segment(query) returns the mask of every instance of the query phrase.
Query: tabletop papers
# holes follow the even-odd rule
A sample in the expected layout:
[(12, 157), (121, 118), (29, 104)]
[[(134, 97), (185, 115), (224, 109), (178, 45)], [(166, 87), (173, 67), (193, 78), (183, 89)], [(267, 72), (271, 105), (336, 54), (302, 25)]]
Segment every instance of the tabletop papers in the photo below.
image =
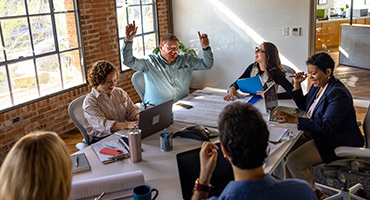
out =
[(103, 191), (105, 194), (103, 199), (121, 199), (125, 197), (132, 196), (132, 189), (137, 186), (144, 184), (144, 177), (142, 171), (138, 170), (138, 171), (127, 172), (113, 175), (89, 179), (76, 182), (72, 182), (72, 185), (70, 199), (74, 200), (77, 199), (87, 199), (91, 200), (99, 196)]
[[(228, 94), (223, 90), (219, 90), (210, 88), (206, 88), (202, 90), (197, 90), (191, 94), (179, 101), (174, 104), (173, 108), (174, 116), (174, 120), (187, 123), (198, 124), (211, 127), (217, 127), (218, 117), (224, 107), (236, 101), (249, 102), (253, 96), (243, 96), (239, 99), (232, 101), (226, 101), (222, 98)], [(191, 105), (193, 108), (187, 109), (182, 105)]]

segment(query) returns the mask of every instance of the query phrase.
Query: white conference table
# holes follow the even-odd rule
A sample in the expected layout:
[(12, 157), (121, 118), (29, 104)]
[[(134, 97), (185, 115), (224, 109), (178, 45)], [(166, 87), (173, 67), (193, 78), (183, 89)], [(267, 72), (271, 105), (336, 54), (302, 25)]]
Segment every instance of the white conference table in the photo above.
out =
[[(133, 163), (128, 159), (107, 164), (101, 163), (97, 156), (90, 146), (76, 153), (85, 153), (91, 166), (91, 171), (87, 171), (74, 174), (72, 182), (122, 173), (140, 170), (143, 172), (145, 183), (146, 184), (159, 190), (159, 195), (157, 199), (182, 199), (182, 195), (176, 158), (177, 153), (201, 147), (202, 142), (197, 140), (177, 137), (173, 139), (173, 150), (169, 152), (164, 152), (160, 150), (159, 137), (160, 131), (142, 140), (142, 149), (144, 150), (142, 153), (142, 161), (138, 163)], [(268, 157), (264, 169), (265, 173), (271, 173), (273, 172), (296, 141), (298, 137), (287, 141)], [(282, 126), (290, 129), (294, 135), (300, 136), (301, 132), (297, 130), (296, 125), (292, 124), (287, 124), (269, 123), (269, 126)], [(176, 122), (167, 128), (167, 132), (175, 132), (190, 124)], [(296, 105), (292, 100), (279, 100), (279, 105), (292, 106)], [(263, 98), (253, 106), (257, 107), (262, 113), (265, 109)], [(113, 135), (103, 140), (119, 139), (119, 136)], [(218, 142), (219, 138), (213, 138), (211, 142)], [(132, 196), (124, 199), (133, 199)]]

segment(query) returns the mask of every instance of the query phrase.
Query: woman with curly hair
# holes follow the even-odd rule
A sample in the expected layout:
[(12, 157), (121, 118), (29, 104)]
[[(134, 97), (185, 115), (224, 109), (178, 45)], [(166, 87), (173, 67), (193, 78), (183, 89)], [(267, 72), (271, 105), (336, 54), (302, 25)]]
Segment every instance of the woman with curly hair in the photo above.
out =
[[(259, 76), (264, 89), (266, 89), (275, 82), (280, 85), (285, 89), (285, 93), (278, 93), (278, 99), (284, 99), (291, 98), (291, 93), (293, 86), (285, 77), (285, 71), (281, 66), (281, 62), (279, 57), (279, 53), (277, 47), (273, 43), (269, 42), (263, 42), (260, 46), (255, 48), (255, 62), (249, 65), (242, 75), (238, 79), (248, 78), (250, 77)], [(223, 100), (232, 101), (236, 98), (240, 98), (236, 92), (239, 88), (236, 80), (234, 83), (230, 85), (228, 93)], [(258, 94), (262, 95), (262, 90)]]
[(85, 118), (84, 125), (88, 135), (91, 135), (93, 138), (92, 142), (95, 142), (111, 134), (116, 131), (123, 129), (130, 129), (138, 127), (138, 122), (140, 109), (136, 106), (134, 104), (127, 93), (123, 89), (116, 87), (118, 74), (117, 68), (111, 63), (107, 61), (99, 61), (94, 64), (89, 72), (88, 77), (89, 82), (92, 87), (92, 90), (86, 97), (83, 104), (83, 109)]

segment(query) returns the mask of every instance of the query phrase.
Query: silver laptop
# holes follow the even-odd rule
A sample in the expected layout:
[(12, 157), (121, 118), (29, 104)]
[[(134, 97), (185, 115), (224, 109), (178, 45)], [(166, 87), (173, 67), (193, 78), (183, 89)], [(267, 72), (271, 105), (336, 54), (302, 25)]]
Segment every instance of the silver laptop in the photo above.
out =
[(140, 112), (139, 120), (139, 124), (138, 128), (142, 130), (141, 136), (142, 134), (142, 139), (147, 137), (169, 126), (170, 126), (171, 121), (172, 111), (173, 100), (171, 100), (153, 107), (148, 108)]
[(265, 90), (264, 95), (266, 111), (268, 113), (270, 113), (269, 121), (279, 121), (275, 118), (279, 116), (276, 116), (274, 114), (275, 111), (281, 111), (292, 114), (293, 115), (299, 117), (301, 117), (305, 115), (305, 111), (302, 110), (298, 108), (289, 107), (283, 106), (279, 106), (278, 103), (278, 99), (277, 97), (276, 86), (274, 82), (269, 88)]

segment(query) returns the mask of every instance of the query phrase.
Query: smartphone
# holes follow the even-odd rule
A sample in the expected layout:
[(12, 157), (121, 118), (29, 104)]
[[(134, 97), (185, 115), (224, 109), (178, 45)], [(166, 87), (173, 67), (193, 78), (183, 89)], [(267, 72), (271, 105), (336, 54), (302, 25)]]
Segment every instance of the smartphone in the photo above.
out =
[(178, 105), (186, 109), (190, 109), (194, 107), (191, 105), (180, 103), (175, 104)]
[(118, 149), (108, 148), (109, 147), (105, 147), (99, 151), (99, 153), (104, 154), (115, 156), (119, 155), (119, 154), (123, 153), (123, 151)]

